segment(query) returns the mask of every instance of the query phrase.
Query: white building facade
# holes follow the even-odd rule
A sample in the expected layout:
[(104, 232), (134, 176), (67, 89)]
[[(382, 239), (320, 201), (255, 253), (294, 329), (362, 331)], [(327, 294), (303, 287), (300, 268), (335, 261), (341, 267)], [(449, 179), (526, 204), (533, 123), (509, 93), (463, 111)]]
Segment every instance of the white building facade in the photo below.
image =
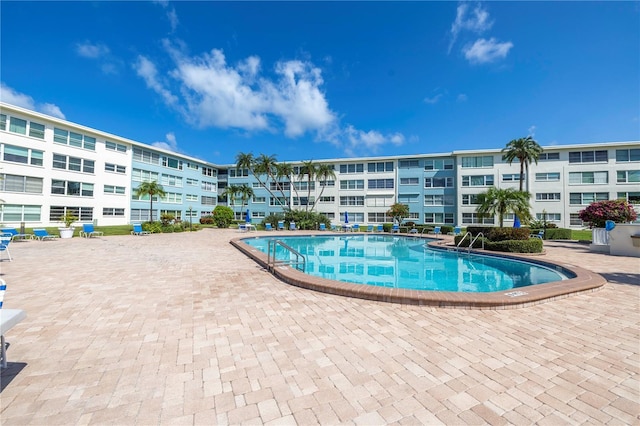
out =
[[(256, 223), (271, 214), (283, 211), (282, 203), (301, 210), (312, 207), (336, 224), (343, 223), (347, 212), (351, 223), (364, 225), (391, 222), (385, 212), (396, 202), (407, 204), (410, 210), (409, 220), (418, 223), (457, 225), (497, 225), (497, 218), (482, 218), (477, 215), (477, 196), (492, 186), (518, 188), (520, 165), (517, 161), (510, 165), (502, 160), (501, 149), (455, 151), (435, 154), (319, 160), (313, 163), (331, 165), (336, 177), (308, 182), (305, 174), (284, 185), (282, 190), (272, 182), (268, 192), (247, 170), (238, 170), (234, 164), (219, 165), (165, 150), (11, 105), (0, 103), (0, 197), (3, 201), (0, 216), (2, 226), (58, 226), (62, 215), (68, 211), (79, 217), (79, 223), (92, 223), (101, 226), (126, 224), (150, 219), (149, 198), (135, 196), (135, 190), (142, 181), (158, 181), (168, 195), (154, 202), (154, 219), (165, 213), (180, 219), (197, 221), (201, 216), (209, 215), (217, 204), (231, 205), (240, 220), (247, 208)], [(577, 213), (594, 201), (625, 198), (640, 211), (640, 141), (545, 147), (538, 164), (531, 164), (525, 177), (524, 188), (531, 193), (532, 215), (565, 228), (583, 228)], [(249, 185), (255, 193), (245, 206), (220, 196), (227, 185)], [(290, 162), (297, 172), (304, 166), (302, 162)], [(512, 226), (513, 217), (506, 217), (505, 226)]]

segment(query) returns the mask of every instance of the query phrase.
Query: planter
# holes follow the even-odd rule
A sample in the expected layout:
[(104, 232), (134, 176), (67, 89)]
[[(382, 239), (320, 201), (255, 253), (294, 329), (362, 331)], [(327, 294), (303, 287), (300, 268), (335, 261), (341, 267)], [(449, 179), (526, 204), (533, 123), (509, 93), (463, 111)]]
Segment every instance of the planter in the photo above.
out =
[(592, 245), (609, 245), (609, 232), (604, 228), (596, 228), (592, 229)]
[(640, 247), (640, 235), (631, 235), (632, 243), (634, 247)]
[(59, 230), (60, 238), (72, 238), (74, 233), (74, 229), (73, 227), (71, 228), (58, 228)]

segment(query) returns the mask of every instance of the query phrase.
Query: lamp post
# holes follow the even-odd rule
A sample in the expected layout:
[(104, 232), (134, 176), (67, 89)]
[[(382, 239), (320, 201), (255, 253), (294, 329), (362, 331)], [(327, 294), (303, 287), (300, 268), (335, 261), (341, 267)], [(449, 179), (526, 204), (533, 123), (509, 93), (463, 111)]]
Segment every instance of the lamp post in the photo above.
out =
[(192, 230), (192, 210), (193, 210), (192, 206), (189, 206), (188, 211), (189, 209), (189, 217), (190, 233)]

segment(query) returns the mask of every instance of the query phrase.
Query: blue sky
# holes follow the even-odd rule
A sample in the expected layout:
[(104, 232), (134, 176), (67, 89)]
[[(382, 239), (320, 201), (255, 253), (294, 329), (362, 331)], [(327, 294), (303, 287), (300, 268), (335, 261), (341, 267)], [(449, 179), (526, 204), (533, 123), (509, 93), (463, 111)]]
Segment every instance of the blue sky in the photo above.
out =
[(511, 139), (532, 135), (541, 145), (640, 140), (640, 2), (124, 2), (1, 2), (1, 100), (145, 143), (159, 146), (219, 164), (234, 163), (238, 151), (274, 155), (281, 161), (367, 156), (406, 155), (468, 149), (501, 148)]

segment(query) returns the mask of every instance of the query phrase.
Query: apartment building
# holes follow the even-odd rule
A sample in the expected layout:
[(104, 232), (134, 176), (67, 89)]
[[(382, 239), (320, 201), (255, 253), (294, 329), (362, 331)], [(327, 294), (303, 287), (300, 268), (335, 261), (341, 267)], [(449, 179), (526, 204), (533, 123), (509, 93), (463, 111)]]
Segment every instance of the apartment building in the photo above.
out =
[[(275, 182), (263, 176), (259, 180), (247, 170), (237, 169), (235, 164), (218, 165), (0, 102), (0, 197), (3, 201), (0, 213), (0, 223), (7, 226), (56, 226), (64, 213), (70, 211), (80, 218), (79, 222), (111, 225), (150, 220), (149, 198), (136, 196), (135, 190), (143, 181), (158, 181), (163, 187), (167, 195), (154, 202), (154, 220), (165, 212), (179, 219), (196, 221), (220, 204), (232, 206), (238, 219), (242, 219), (247, 209), (255, 223), (270, 214), (282, 211), (285, 204), (298, 209), (313, 209), (337, 224), (344, 222), (347, 212), (351, 223), (376, 224), (392, 221), (385, 213), (394, 202), (409, 205), (410, 220), (419, 223), (459, 225), (496, 224), (496, 218), (480, 218), (476, 212), (478, 195), (492, 186), (502, 188), (519, 186), (519, 163), (508, 164), (502, 160), (501, 147), (493, 149), (456, 151), (432, 154), (318, 160), (314, 163), (330, 165), (336, 178), (307, 180), (302, 162), (291, 162), (295, 177)], [(583, 228), (577, 213), (594, 201), (625, 198), (640, 210), (640, 141), (545, 147), (538, 164), (531, 164), (523, 185), (532, 195), (531, 204), (534, 217), (547, 220), (561, 227)], [(246, 185), (253, 189), (254, 194), (245, 206), (240, 200), (220, 196), (227, 185)], [(514, 217), (506, 217), (505, 226), (511, 226)]]

